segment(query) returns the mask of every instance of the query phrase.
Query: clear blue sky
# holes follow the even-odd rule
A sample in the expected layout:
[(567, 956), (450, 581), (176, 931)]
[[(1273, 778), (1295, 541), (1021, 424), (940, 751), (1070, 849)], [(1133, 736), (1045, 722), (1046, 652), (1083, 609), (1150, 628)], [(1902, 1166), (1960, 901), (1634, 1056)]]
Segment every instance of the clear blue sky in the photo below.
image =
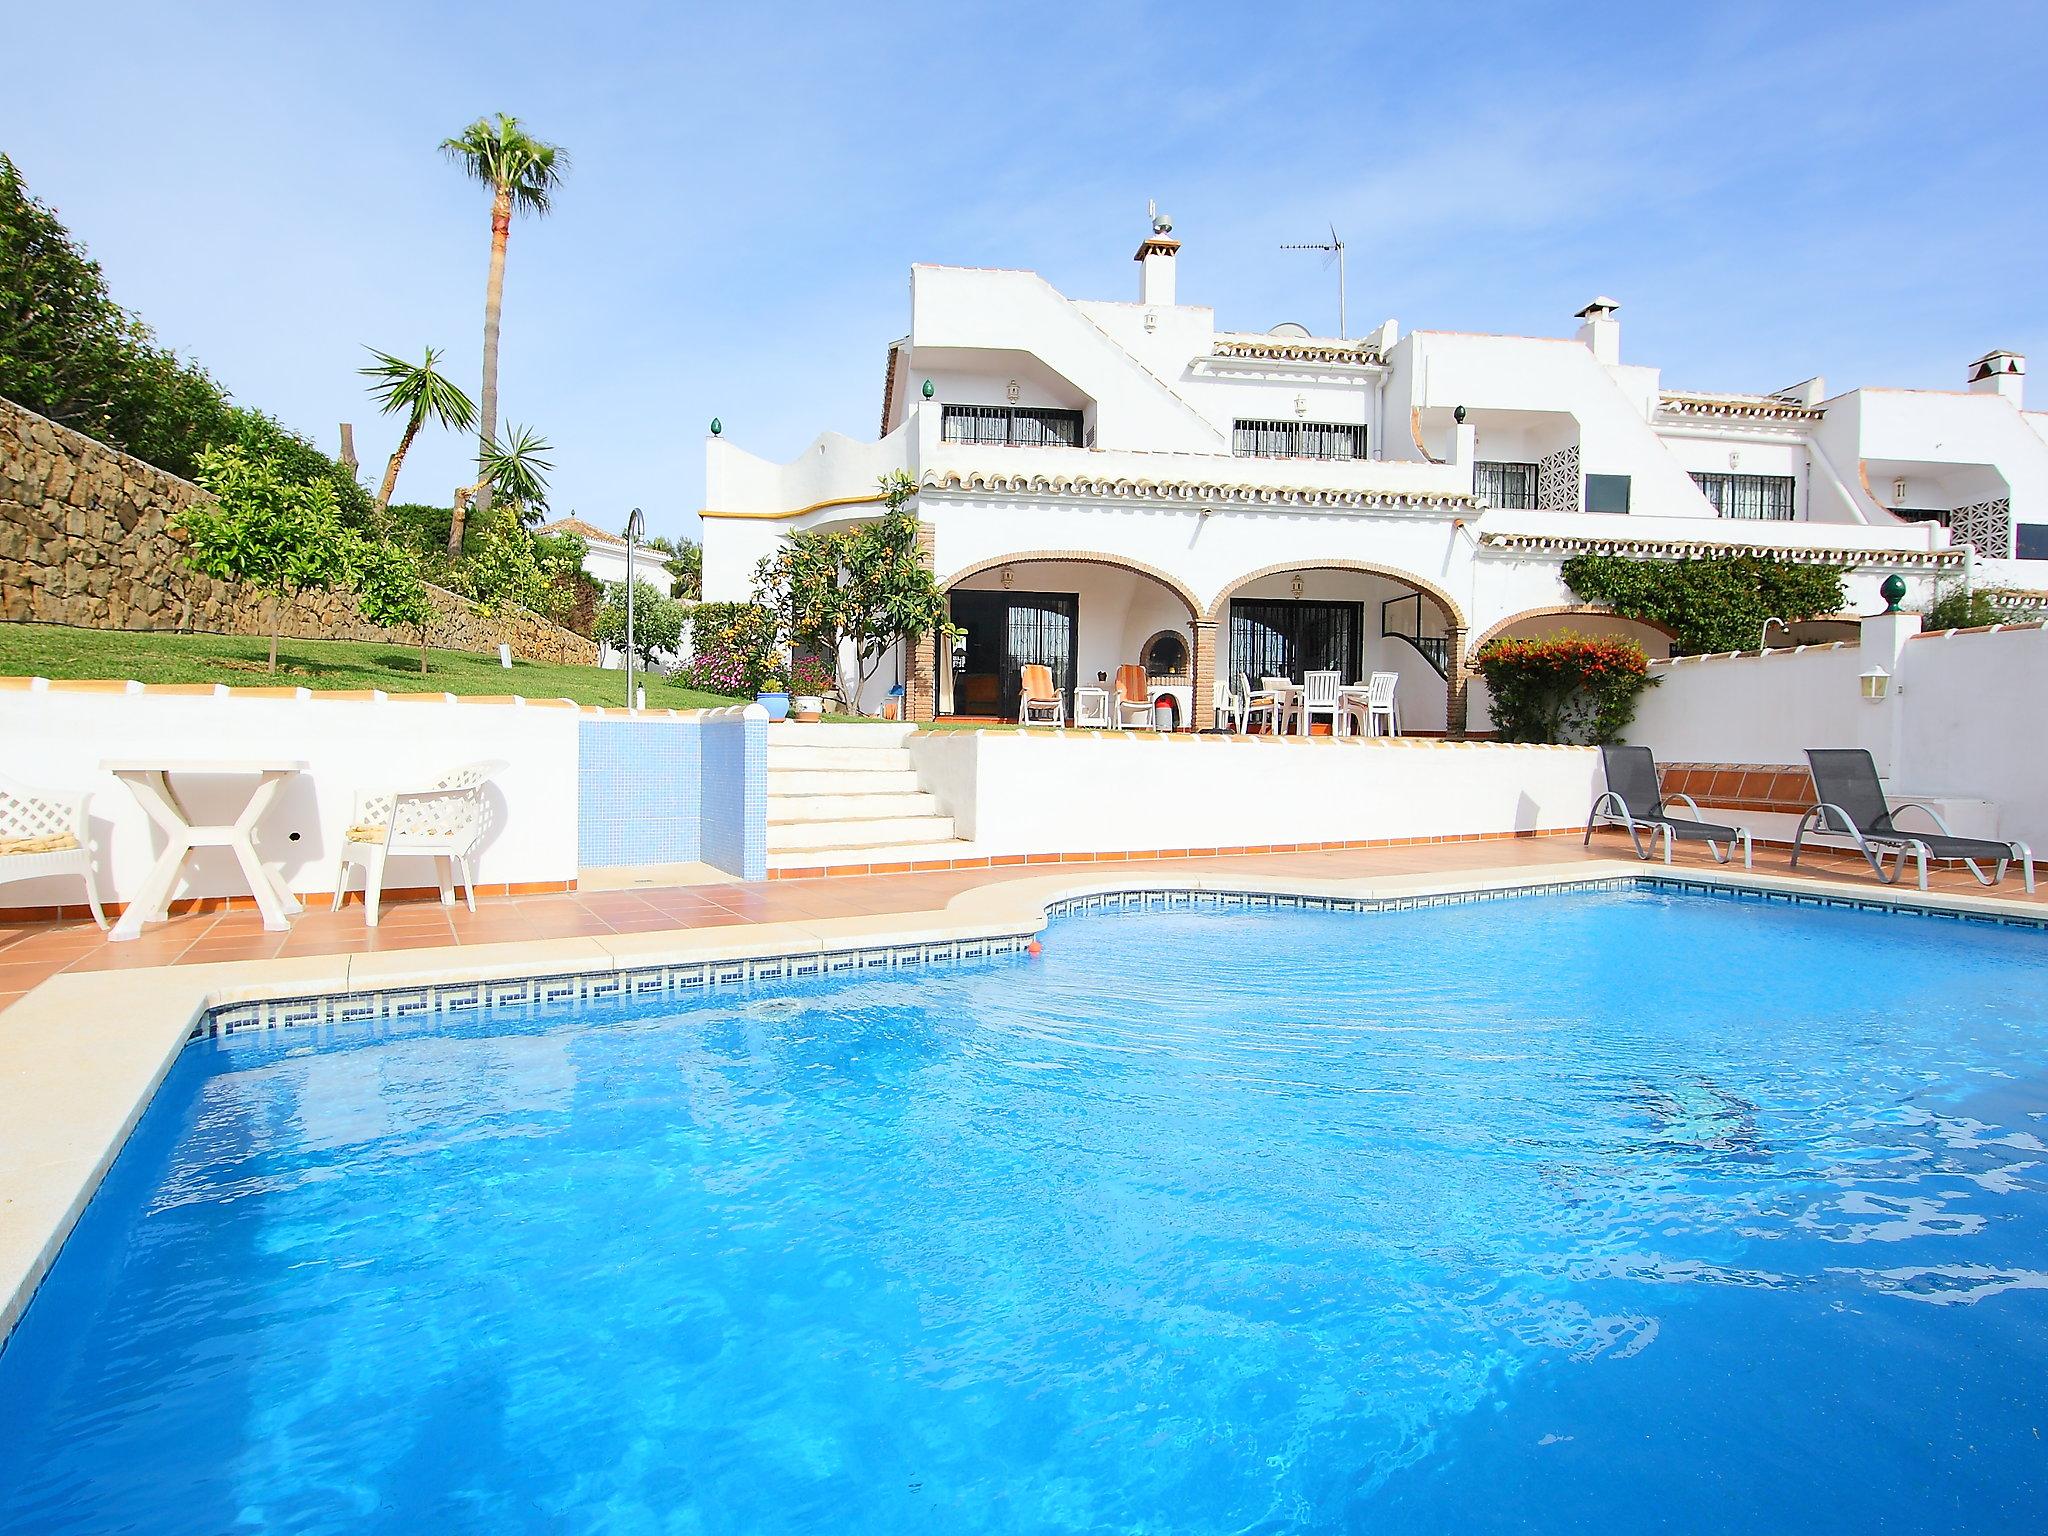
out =
[[(875, 434), (886, 344), (907, 328), (907, 268), (913, 261), (1032, 267), (1073, 297), (1130, 297), (1147, 197), (1172, 213), (1183, 241), (1179, 294), (1235, 328), (1335, 324), (1333, 284), (1314, 257), (1274, 249), (1336, 225), (1349, 242), (1353, 330), (1396, 316), (1407, 327), (1569, 334), (1571, 312), (1597, 291), (1622, 299), (1625, 359), (1661, 365), (1668, 386), (1770, 389), (1822, 371), (1831, 383), (1959, 387), (1965, 362), (1993, 345), (2020, 348), (2048, 369), (2041, 64), (2048, 55), (2048, 7), (1859, 5), (1539, 8), (1525, 5), (840, 5), (114, 5), (75, 0), (10, 13), (0, 143), (104, 263), (117, 296), (235, 391), (333, 450), (337, 421), (353, 420), (368, 475), (394, 441), (361, 392), (362, 343), (409, 354), (432, 342), (474, 389), (488, 231), (486, 200), (434, 148), (478, 114), (510, 110), (575, 157), (554, 217), (514, 228), (507, 286), (502, 393), (510, 420), (534, 424), (557, 445), (556, 508), (615, 528), (638, 503), (656, 531), (695, 534), (708, 419), (753, 451), (789, 458), (822, 429)], [(399, 496), (439, 502), (465, 476), (464, 445), (443, 436), (413, 451)]]

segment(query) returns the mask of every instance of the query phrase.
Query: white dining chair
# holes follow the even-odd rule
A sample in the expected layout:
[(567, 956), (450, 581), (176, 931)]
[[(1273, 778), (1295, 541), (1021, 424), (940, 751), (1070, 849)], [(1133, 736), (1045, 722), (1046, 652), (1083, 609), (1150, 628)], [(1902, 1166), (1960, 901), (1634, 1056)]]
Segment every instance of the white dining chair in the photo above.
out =
[[(1372, 672), (1363, 691), (1352, 691), (1346, 697), (1345, 712), (1357, 719), (1363, 733), (1368, 736), (1399, 735), (1396, 692), (1399, 679), (1397, 672)], [(1383, 722), (1385, 727), (1384, 732), (1379, 728)]]
[(1237, 710), (1240, 730), (1248, 735), (1255, 721), (1263, 717), (1271, 734), (1279, 734), (1281, 728), (1282, 696), (1269, 688), (1253, 689), (1248, 674), (1241, 671), (1238, 675), (1238, 703)]
[(1212, 684), (1212, 702), (1216, 727), (1220, 730), (1232, 734), (1241, 734), (1243, 729), (1241, 708), (1238, 702), (1238, 697), (1226, 680), (1217, 677)]
[(1339, 734), (1341, 673), (1335, 670), (1313, 670), (1306, 672), (1296, 708), (1301, 735), (1310, 735), (1314, 718), (1318, 713), (1330, 717), (1332, 735)]
[(1112, 717), (1110, 692), (1103, 687), (1078, 687), (1074, 693), (1074, 725), (1078, 728), (1109, 728), (1117, 723)]

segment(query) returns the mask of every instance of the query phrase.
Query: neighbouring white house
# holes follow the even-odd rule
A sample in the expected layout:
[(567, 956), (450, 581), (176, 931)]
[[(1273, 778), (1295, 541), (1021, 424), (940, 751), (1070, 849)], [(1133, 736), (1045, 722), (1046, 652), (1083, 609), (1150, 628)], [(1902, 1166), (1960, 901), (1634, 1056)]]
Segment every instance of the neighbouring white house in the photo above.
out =
[[(574, 533), (586, 542), (583, 570), (593, 579), (605, 583), (624, 582), (627, 578), (628, 560), (626, 539), (579, 518), (566, 516), (543, 525), (536, 531), (549, 534)], [(635, 576), (666, 594), (671, 582), (664, 569), (670, 557), (667, 552), (642, 545), (635, 547), (632, 557)]]
[(715, 433), (708, 441), (703, 543), (706, 598), (745, 599), (756, 562), (786, 530), (844, 525), (877, 514), (879, 476), (908, 471), (924, 543), (962, 637), (913, 646), (874, 685), (904, 684), (908, 713), (1015, 718), (1020, 667), (1043, 662), (1069, 694), (1139, 662), (1194, 726), (1210, 725), (1217, 680), (1319, 669), (1397, 672), (1403, 729), (1457, 732), (1489, 723), (1467, 660), (1492, 636), (1561, 628), (1632, 635), (1663, 657), (1670, 638), (1651, 627), (1587, 609), (1560, 580), (1561, 562), (1581, 550), (1670, 559), (1755, 550), (1847, 567), (1851, 610), (1875, 610), (1879, 582), (1900, 573), (1921, 602), (1943, 577), (2028, 588), (2048, 587), (2048, 415), (2022, 411), (2023, 358), (1996, 350), (1971, 363), (1961, 392), (1865, 388), (1831, 396), (1818, 378), (1765, 394), (1706, 394), (1666, 389), (1656, 368), (1623, 362), (1617, 302), (1595, 298), (1570, 339), (1400, 331), (1392, 320), (1362, 339), (1316, 337), (1291, 324), (1267, 333), (1219, 332), (1210, 308), (1178, 302), (1171, 223), (1160, 218), (1138, 248), (1135, 302), (1069, 300), (1033, 272), (913, 266), (909, 333), (888, 348), (877, 441), (825, 434), (787, 465), (756, 458)]

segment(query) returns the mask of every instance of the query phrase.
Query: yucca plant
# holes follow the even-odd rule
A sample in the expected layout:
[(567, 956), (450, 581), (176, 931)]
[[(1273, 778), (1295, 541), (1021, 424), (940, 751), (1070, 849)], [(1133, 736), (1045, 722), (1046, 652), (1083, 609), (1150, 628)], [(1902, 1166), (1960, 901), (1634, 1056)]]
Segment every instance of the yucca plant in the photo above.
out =
[(413, 363), (370, 347), (375, 363), (358, 371), (373, 381), (369, 390), (384, 414), (404, 413), (407, 419), (399, 442), (391, 456), (374, 505), (380, 519), (391, 501), (403, 461), (421, 428), (430, 420), (447, 429), (465, 433), (475, 424), (476, 406), (459, 387), (436, 371), (442, 353), (428, 346), (423, 362)]

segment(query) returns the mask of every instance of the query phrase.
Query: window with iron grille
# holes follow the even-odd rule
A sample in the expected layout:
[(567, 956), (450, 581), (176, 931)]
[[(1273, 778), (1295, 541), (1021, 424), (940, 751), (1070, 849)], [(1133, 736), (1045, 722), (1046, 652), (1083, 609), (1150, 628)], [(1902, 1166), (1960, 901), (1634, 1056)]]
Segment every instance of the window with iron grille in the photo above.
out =
[(1082, 411), (1067, 409), (947, 404), (942, 409), (942, 437), (945, 442), (1002, 446), (1082, 446)]
[(1272, 420), (1239, 419), (1234, 422), (1233, 453), (1238, 456), (1317, 459), (1345, 461), (1362, 460), (1367, 456), (1367, 428), (1363, 425)]
[(1474, 467), (1474, 493), (1497, 509), (1535, 509), (1539, 466), (1534, 462), (1477, 461)]
[(1790, 520), (1794, 518), (1795, 488), (1794, 477), (1727, 473), (1693, 472), (1692, 476), (1719, 517), (1749, 520)]

